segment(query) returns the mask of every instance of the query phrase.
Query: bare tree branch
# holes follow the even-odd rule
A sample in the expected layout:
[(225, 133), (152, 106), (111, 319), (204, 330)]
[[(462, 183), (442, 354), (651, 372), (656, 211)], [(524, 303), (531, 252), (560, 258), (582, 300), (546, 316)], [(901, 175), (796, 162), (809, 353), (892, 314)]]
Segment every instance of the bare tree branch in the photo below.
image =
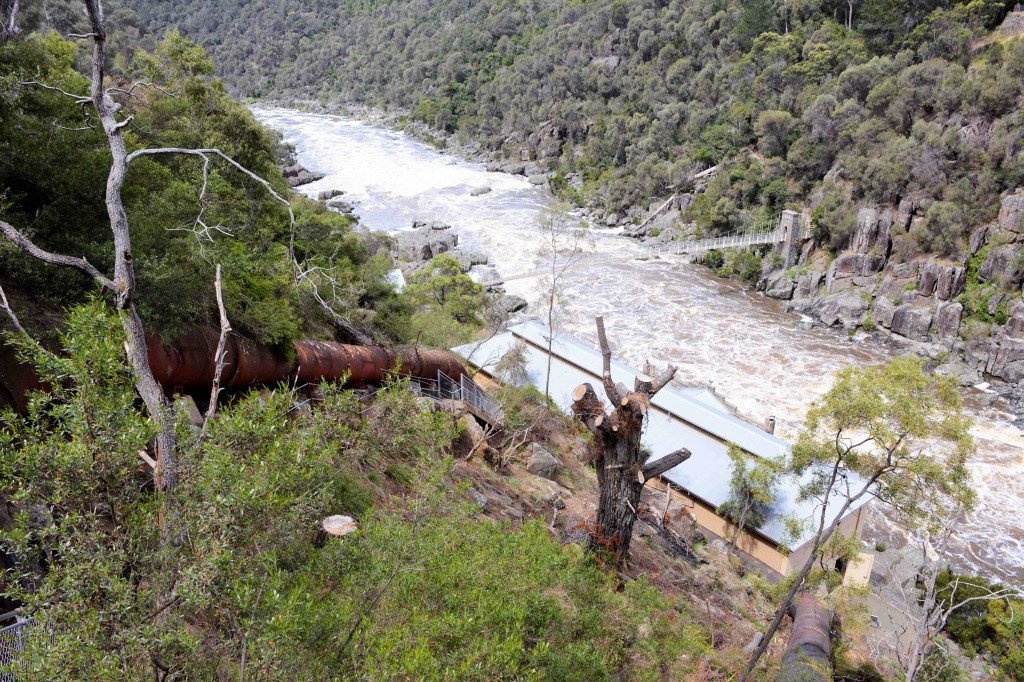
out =
[(217, 264), (216, 268), (215, 285), (216, 298), (220, 316), (220, 334), (215, 355), (216, 364), (208, 408), (200, 435), (200, 441), (205, 438), (212, 420), (216, 413), (220, 393), (222, 375), (226, 365), (226, 345), (228, 334), (232, 331), (223, 300), (221, 276), (221, 265)]
[(103, 286), (116, 294), (118, 290), (113, 281), (106, 277), (84, 258), (79, 258), (48, 252), (39, 247), (8, 223), (0, 220), (0, 231), (25, 253), (50, 264), (67, 266), (75, 268), (92, 277)]
[(653, 396), (663, 389), (674, 377), (678, 369), (673, 365), (669, 365), (664, 372), (653, 380), (650, 390), (648, 395)]
[(16, 330), (25, 337), (31, 338), (20, 322), (16, 314), (11, 307), (8, 301), (2, 286), (0, 286), (0, 306), (7, 314), (11, 320)]
[(61, 88), (38, 81), (20, 81), (15, 84), (22, 86), (34, 86), (57, 92), (74, 100), (76, 104), (83, 105), (90, 104), (92, 100), (90, 96), (86, 95), (77, 95), (64, 90)]
[(153, 83), (139, 81), (126, 88), (117, 87), (108, 89), (109, 93), (118, 93), (132, 97), (136, 97), (134, 91), (138, 88), (142, 87), (156, 90), (171, 98), (180, 98), (180, 94), (167, 91), (163, 88)]

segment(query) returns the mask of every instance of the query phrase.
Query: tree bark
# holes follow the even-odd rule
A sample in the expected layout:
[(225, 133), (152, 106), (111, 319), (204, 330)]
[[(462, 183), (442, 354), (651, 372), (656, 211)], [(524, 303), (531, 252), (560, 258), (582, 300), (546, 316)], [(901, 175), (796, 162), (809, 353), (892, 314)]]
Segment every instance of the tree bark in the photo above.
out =
[(674, 452), (645, 467), (647, 457), (641, 448), (641, 438), (650, 398), (670, 381), (676, 370), (673, 366), (655, 380), (645, 376), (637, 377), (634, 391), (630, 392), (613, 381), (611, 374), (611, 353), (601, 316), (596, 321), (603, 362), (603, 388), (613, 411), (608, 414), (590, 383), (581, 385), (574, 391), (572, 411), (594, 435), (589, 447), (591, 458), (596, 468), (600, 493), (595, 527), (588, 544), (590, 550), (602, 549), (612, 553), (620, 565), (628, 555), (634, 523), (637, 517), (642, 490), (647, 481), (687, 459), (690, 451), (684, 449)]
[(744, 529), (746, 518), (749, 507), (749, 503), (745, 499), (739, 516), (733, 536), (730, 541), (728, 548), (729, 553), (734, 553), (739, 539)]
[(17, 19), (19, 11), (19, 0), (14, 0), (9, 11), (8, 19), (4, 28), (4, 32), (6, 39), (13, 39), (21, 32), (17, 24)]
[[(85, 0), (93, 44), (93, 62), (91, 85), (91, 99), (102, 125), (111, 153), (111, 164), (106, 187), (105, 200), (114, 242), (114, 298), (116, 307), (122, 312), (122, 321), (127, 337), (125, 348), (136, 377), (136, 388), (157, 427), (157, 458), (156, 485), (166, 493), (173, 491), (178, 485), (179, 471), (173, 413), (170, 405), (150, 368), (144, 329), (135, 307), (136, 284), (128, 220), (121, 194), (127, 170), (128, 154), (122, 132), (128, 120), (118, 122), (117, 115), (121, 108), (104, 88), (106, 35), (102, 9), (99, 0)], [(170, 501), (165, 507), (167, 513), (163, 530), (164, 540), (176, 534), (177, 518)]]

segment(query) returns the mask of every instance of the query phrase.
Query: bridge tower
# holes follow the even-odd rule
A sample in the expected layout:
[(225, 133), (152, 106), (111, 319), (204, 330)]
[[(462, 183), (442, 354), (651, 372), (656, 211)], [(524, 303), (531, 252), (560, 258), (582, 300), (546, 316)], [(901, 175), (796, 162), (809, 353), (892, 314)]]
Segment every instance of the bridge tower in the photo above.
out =
[(804, 219), (801, 213), (790, 210), (782, 211), (778, 228), (779, 239), (777, 246), (783, 256), (785, 268), (789, 270), (798, 259)]

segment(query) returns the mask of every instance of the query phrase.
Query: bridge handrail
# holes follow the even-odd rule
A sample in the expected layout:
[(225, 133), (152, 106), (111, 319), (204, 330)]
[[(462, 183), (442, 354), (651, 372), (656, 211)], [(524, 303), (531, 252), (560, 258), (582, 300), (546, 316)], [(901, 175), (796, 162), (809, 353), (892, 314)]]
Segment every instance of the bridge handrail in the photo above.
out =
[(16, 622), (0, 629), (0, 682), (15, 682), (20, 678), (14, 668), (20, 655), (24, 652), (26, 637), (35, 624), (35, 619), (24, 617), (17, 612), (3, 615), (16, 617)]

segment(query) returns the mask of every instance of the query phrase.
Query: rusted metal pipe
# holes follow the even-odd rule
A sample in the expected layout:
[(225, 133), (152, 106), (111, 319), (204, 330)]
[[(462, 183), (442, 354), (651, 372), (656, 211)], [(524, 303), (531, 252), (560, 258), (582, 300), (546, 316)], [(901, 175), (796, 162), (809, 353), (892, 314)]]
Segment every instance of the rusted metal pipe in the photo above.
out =
[[(345, 379), (350, 386), (382, 383), (389, 373), (435, 379), (439, 370), (457, 382), (466, 371), (461, 361), (446, 351), (394, 349), (377, 346), (362, 346), (320, 341), (293, 341), (294, 353), (290, 358), (266, 345), (236, 335), (228, 338), (225, 349), (226, 361), (220, 384), (224, 388), (240, 388), (281, 382), (312, 383)], [(148, 338), (148, 359), (155, 378), (169, 392), (210, 388), (216, 371), (215, 354), (219, 337), (217, 329), (194, 329), (171, 343), (165, 343), (156, 334)], [(18, 362), (6, 353), (0, 353), (0, 403), (7, 402), (23, 413), (26, 409), (28, 392), (42, 387), (33, 368)]]
[(782, 659), (782, 666), (776, 682), (828, 682), (831, 678), (831, 632), (833, 613), (809, 593), (803, 592), (797, 597), (792, 632), (785, 652)]

